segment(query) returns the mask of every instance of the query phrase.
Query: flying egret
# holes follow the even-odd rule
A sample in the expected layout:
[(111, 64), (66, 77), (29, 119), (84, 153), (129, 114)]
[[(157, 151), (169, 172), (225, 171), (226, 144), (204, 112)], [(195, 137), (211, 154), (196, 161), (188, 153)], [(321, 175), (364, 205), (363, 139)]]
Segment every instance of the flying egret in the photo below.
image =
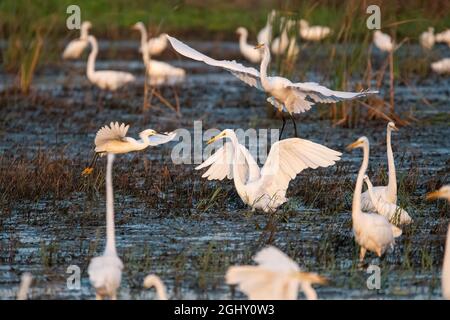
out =
[(368, 188), (368, 192), (371, 200), (376, 212), (385, 217), (391, 222), (397, 225), (401, 225), (408, 224), (412, 223), (412, 219), (406, 210), (405, 210), (393, 203), (385, 201), (382, 197), (378, 198), (374, 195), (372, 183), (367, 175), (364, 175), (364, 181)]
[[(188, 46), (175, 38), (168, 36), (169, 41), (174, 49), (179, 53), (187, 57), (213, 66), (220, 67), (225, 69), (244, 82), (265, 92), (270, 96), (267, 100), (276, 108), (280, 111), (288, 112), (293, 122), (296, 131), (295, 121), (292, 114), (305, 112), (310, 109), (314, 103), (331, 103), (349, 99), (359, 98), (373, 93), (377, 93), (377, 91), (350, 92), (334, 91), (313, 82), (301, 83), (293, 83), (288, 79), (281, 77), (271, 77), (267, 76), (267, 69), (270, 62), (270, 52), (269, 47), (265, 44), (258, 45), (256, 48), (263, 51), (263, 57), (260, 67), (260, 72), (251, 67), (246, 67), (234, 61), (221, 60), (221, 61), (213, 59)], [(284, 128), (285, 120), (283, 116), (283, 126), (280, 134), (280, 138)]]
[(272, 38), (272, 33), (273, 23), (276, 15), (276, 11), (272, 10), (268, 15), (265, 27), (259, 31), (257, 35), (257, 39), (258, 43), (264, 43), (268, 44), (271, 42)]
[(153, 274), (152, 274), (145, 276), (143, 283), (143, 287), (148, 288), (155, 287), (157, 295), (159, 300), (168, 300), (167, 295), (166, 288), (164, 284), (161, 279), (157, 276)]
[(435, 72), (439, 74), (450, 74), (450, 58), (444, 58), (440, 60), (432, 63), (431, 64), (431, 69)]
[(423, 32), (420, 36), (419, 40), (422, 47), (429, 50), (430, 49), (433, 47), (435, 42), (434, 29), (433, 27), (429, 27), (427, 31)]
[(89, 30), (92, 26), (91, 22), (88, 21), (84, 21), (81, 25), (80, 34), (80, 38), (70, 41), (64, 50), (62, 55), (63, 59), (75, 59), (79, 58), (88, 45), (88, 40)]
[(247, 43), (248, 36), (248, 32), (246, 28), (242, 27), (239, 27), (236, 31), (236, 32), (239, 36), (239, 46), (241, 54), (249, 61), (253, 63), (258, 63), (261, 61), (262, 57), (259, 51), (254, 50), (254, 46)]
[(140, 31), (141, 35), (141, 46), (140, 46), (144, 63), (146, 67), (147, 74), (149, 78), (149, 85), (158, 85), (166, 83), (174, 84), (183, 81), (185, 77), (185, 70), (181, 68), (174, 67), (167, 63), (159, 61), (152, 59), (149, 52), (151, 51), (148, 47), (149, 45), (147, 41), (147, 30), (142, 22), (138, 22), (131, 27), (135, 30)]
[(388, 52), (392, 52), (394, 49), (394, 43), (389, 35), (378, 30), (377, 29), (374, 33), (373, 38), (373, 42), (377, 48), (378, 48), (382, 51)]
[(89, 34), (88, 39), (91, 46), (91, 51), (88, 58), (87, 69), (87, 76), (90, 82), (94, 84), (100, 88), (105, 90), (114, 91), (123, 86), (131, 82), (135, 81), (135, 77), (131, 73), (119, 71), (106, 70), (96, 71), (95, 66), (96, 57), (98, 53), (98, 46), (97, 41), (95, 37)]
[[(376, 200), (381, 199), (385, 202), (390, 203), (396, 205), (397, 201), (397, 186), (396, 171), (394, 159), (391, 142), (391, 135), (392, 131), (399, 131), (394, 122), (390, 122), (387, 124), (386, 139), (387, 152), (388, 172), (388, 186), (377, 186), (373, 187), (373, 194)], [(376, 209), (367, 190), (361, 196), (361, 206), (363, 211), (367, 211), (372, 212), (376, 211)]]
[(353, 230), (356, 242), (361, 246), (359, 259), (362, 264), (367, 250), (374, 252), (380, 257), (387, 249), (395, 244), (395, 238), (400, 236), (402, 233), (401, 229), (390, 223), (387, 218), (376, 213), (368, 213), (361, 211), (361, 194), (364, 176), (368, 167), (369, 151), (369, 140), (363, 136), (346, 148), (350, 150), (357, 148), (363, 148), (364, 155), (362, 163), (357, 177), (352, 204), (352, 218)]
[(83, 171), (83, 175), (91, 174), (99, 154), (101, 157), (107, 153), (119, 154), (142, 150), (150, 146), (154, 146), (167, 143), (175, 138), (176, 134), (175, 132), (165, 133), (161, 134), (152, 129), (147, 129), (139, 133), (139, 140), (126, 136), (129, 126), (123, 123), (119, 125), (119, 122), (111, 122), (109, 127), (106, 125), (100, 129), (98, 131), (95, 138), (95, 154), (89, 166)]
[(21, 275), (21, 280), (19, 288), (17, 294), (16, 299), (19, 300), (27, 300), (28, 294), (29, 289), (33, 278), (32, 277), (31, 273), (27, 272), (26, 272)]
[(450, 29), (446, 29), (446, 30), (436, 34), (435, 37), (435, 41), (437, 42), (441, 42), (446, 43), (450, 48)]
[(329, 27), (323, 26), (310, 26), (308, 22), (306, 20), (302, 19), (301, 19), (299, 23), (300, 27), (299, 28), (300, 37), (308, 41), (319, 41), (325, 38), (331, 33), (331, 29)]
[(208, 166), (210, 168), (201, 176), (210, 180), (222, 180), (226, 177), (234, 180), (235, 187), (242, 201), (254, 210), (258, 209), (267, 212), (274, 212), (277, 208), (288, 200), (285, 196), (290, 181), (295, 179), (296, 175), (307, 168), (327, 167), (333, 165), (340, 159), (341, 153), (311, 141), (298, 138), (292, 138), (279, 141), (273, 144), (264, 166), (260, 169), (258, 165), (248, 150), (240, 144), (234, 131), (230, 129), (225, 129), (218, 135), (212, 138), (207, 142), (210, 144), (220, 139), (230, 139), (226, 143), (204, 162), (194, 169), (199, 170)]
[(233, 266), (229, 267), (225, 276), (227, 285), (237, 285), (240, 290), (247, 295), (250, 300), (293, 300), (297, 299), (299, 289), (301, 289), (308, 300), (317, 300), (317, 295), (311, 284), (326, 284), (326, 279), (315, 273), (302, 272), (297, 263), (275, 247), (269, 246), (258, 252), (253, 260), (259, 265)]
[(112, 179), (112, 167), (115, 155), (112, 153), (107, 153), (107, 160), (106, 185), (106, 246), (102, 255), (97, 257), (92, 258), (88, 267), (88, 272), (91, 285), (96, 289), (96, 299), (101, 300), (107, 297), (113, 300), (117, 300), (117, 289), (120, 287), (123, 264), (121, 260), (117, 255), (115, 243), (114, 210), (114, 205)]

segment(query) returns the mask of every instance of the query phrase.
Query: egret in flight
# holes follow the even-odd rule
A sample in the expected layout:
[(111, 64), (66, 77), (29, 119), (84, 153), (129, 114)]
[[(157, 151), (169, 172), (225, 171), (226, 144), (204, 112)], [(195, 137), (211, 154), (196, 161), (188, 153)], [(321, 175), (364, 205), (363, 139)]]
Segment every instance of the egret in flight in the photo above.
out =
[[(384, 202), (390, 203), (396, 205), (397, 201), (397, 188), (396, 171), (391, 141), (391, 135), (392, 131), (399, 131), (394, 122), (390, 122), (387, 124), (386, 139), (387, 152), (388, 172), (389, 177), (387, 186), (377, 186), (373, 187), (373, 194), (376, 200), (380, 199)], [(367, 211), (372, 212), (377, 211), (373, 203), (367, 190), (361, 196), (361, 206), (363, 211)]]
[(248, 205), (254, 210), (258, 209), (267, 212), (274, 212), (281, 205), (287, 201), (286, 192), (290, 181), (295, 179), (296, 175), (307, 168), (327, 167), (333, 165), (340, 159), (341, 153), (311, 141), (298, 138), (292, 138), (279, 141), (273, 144), (264, 166), (260, 169), (258, 165), (248, 150), (240, 144), (234, 131), (230, 129), (225, 129), (218, 135), (212, 138), (207, 142), (210, 144), (220, 139), (229, 139), (222, 147), (195, 169), (198, 170), (209, 167), (202, 177), (211, 180), (233, 179), (237, 192), (244, 203)]
[(143, 150), (149, 146), (154, 146), (166, 143), (174, 139), (176, 135), (176, 132), (165, 133), (161, 134), (152, 129), (147, 129), (139, 133), (139, 140), (126, 136), (129, 126), (123, 123), (119, 125), (119, 122), (111, 122), (109, 127), (106, 125), (97, 132), (95, 139), (95, 154), (89, 166), (83, 171), (82, 175), (87, 175), (91, 173), (98, 157), (98, 155), (102, 156), (108, 153), (117, 154), (121, 154), (130, 152)]
[[(200, 61), (212, 66), (220, 67), (225, 69), (244, 82), (265, 92), (270, 96), (267, 100), (276, 108), (280, 111), (288, 112), (293, 122), (296, 134), (298, 137), (295, 121), (292, 114), (305, 112), (310, 109), (314, 103), (331, 103), (351, 99), (363, 97), (369, 94), (377, 93), (377, 91), (347, 92), (331, 90), (314, 82), (298, 83), (294, 83), (287, 79), (279, 76), (271, 77), (267, 75), (267, 69), (271, 59), (269, 47), (265, 44), (261, 44), (255, 47), (263, 52), (263, 57), (260, 67), (260, 72), (251, 67), (246, 67), (234, 61), (220, 60), (216, 60), (209, 57), (188, 46), (175, 38), (168, 36), (169, 41), (174, 49), (182, 55), (195, 60)], [(280, 134), (280, 138), (284, 128), (285, 120), (283, 116), (283, 125)]]
[(319, 41), (325, 38), (331, 33), (331, 29), (329, 27), (323, 26), (310, 26), (308, 22), (306, 20), (302, 19), (301, 19), (299, 23), (300, 25), (299, 29), (301, 38), (308, 41)]
[(278, 249), (270, 245), (258, 252), (253, 260), (259, 265), (233, 266), (229, 267), (225, 276), (227, 285), (238, 285), (239, 290), (247, 295), (250, 300), (293, 300), (297, 299), (299, 289), (301, 289), (308, 300), (317, 300), (317, 295), (311, 284), (326, 284), (326, 279), (315, 273), (302, 272), (298, 264)]
[(236, 32), (239, 36), (239, 46), (241, 54), (249, 61), (253, 63), (258, 63), (261, 61), (262, 57), (259, 51), (254, 50), (254, 45), (251, 45), (247, 43), (248, 36), (248, 32), (246, 28), (242, 27), (239, 27), (236, 31)]
[(32, 277), (31, 273), (27, 272), (26, 272), (21, 275), (21, 280), (18, 292), (17, 291), (16, 299), (19, 300), (27, 300), (28, 296), (29, 289), (33, 278)]
[(112, 153), (107, 153), (107, 160), (106, 185), (106, 246), (102, 255), (92, 259), (88, 267), (89, 280), (96, 291), (96, 300), (102, 300), (109, 297), (112, 301), (117, 299), (117, 289), (120, 287), (123, 264), (116, 251), (115, 238), (113, 189), (112, 182), (112, 167), (115, 155)]
[(145, 277), (143, 282), (143, 286), (148, 289), (149, 288), (155, 287), (157, 296), (159, 300), (168, 300), (167, 295), (166, 288), (164, 284), (161, 279), (157, 276), (153, 274), (150, 274)]
[(353, 231), (356, 242), (361, 246), (359, 258), (361, 264), (363, 261), (367, 250), (374, 252), (380, 257), (387, 249), (395, 244), (395, 238), (400, 236), (402, 233), (401, 229), (390, 223), (387, 218), (376, 213), (368, 213), (361, 211), (361, 194), (364, 176), (368, 167), (369, 151), (369, 141), (366, 137), (362, 137), (348, 146), (347, 149), (350, 150), (357, 148), (363, 148), (364, 155), (362, 163), (357, 177), (352, 204), (352, 217)]
[(64, 50), (62, 55), (63, 59), (76, 59), (80, 57), (83, 51), (87, 48), (88, 44), (88, 40), (89, 30), (92, 26), (91, 22), (87, 21), (84, 21), (81, 26), (80, 34), (80, 38), (70, 41)]

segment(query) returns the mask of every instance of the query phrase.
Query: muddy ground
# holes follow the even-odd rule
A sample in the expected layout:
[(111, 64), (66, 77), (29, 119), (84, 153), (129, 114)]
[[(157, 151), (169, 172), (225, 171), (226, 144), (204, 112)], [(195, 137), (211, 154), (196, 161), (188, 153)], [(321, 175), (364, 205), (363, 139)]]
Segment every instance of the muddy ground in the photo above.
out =
[[(354, 128), (335, 127), (327, 117), (329, 106), (320, 106), (298, 118), (300, 136), (343, 152), (342, 160), (334, 167), (304, 171), (290, 184), (287, 203), (274, 215), (251, 212), (240, 200), (231, 181), (212, 182), (201, 179), (201, 173), (194, 170), (195, 164), (174, 165), (171, 160), (171, 149), (176, 143), (147, 149), (143, 152), (117, 156), (114, 169), (117, 250), (125, 265), (119, 299), (154, 299), (154, 292), (142, 290), (142, 278), (149, 273), (157, 273), (167, 285), (170, 299), (203, 298), (245, 298), (224, 283), (224, 273), (229, 265), (250, 263), (252, 255), (267, 244), (276, 245), (297, 261), (304, 270), (315, 271), (329, 278), (329, 285), (317, 287), (320, 299), (437, 299), (441, 297), (440, 276), (445, 236), (450, 216), (449, 207), (444, 201), (426, 202), (424, 194), (450, 181), (450, 104), (450, 78), (430, 74), (409, 79), (408, 84), (399, 80), (396, 86), (396, 111), (411, 123), (392, 135), (399, 187), (399, 202), (414, 219), (414, 224), (405, 228), (394, 249), (381, 260), (369, 253), (366, 261), (380, 266), (382, 277), (381, 290), (367, 290), (367, 270), (357, 268), (357, 249), (351, 232), (351, 199), (356, 176), (362, 157), (362, 151), (345, 152), (344, 147), (362, 135), (369, 136), (371, 143), (370, 175), (375, 185), (386, 183), (385, 120), (363, 120)], [(148, 110), (143, 110), (143, 67), (134, 45), (124, 44), (98, 56), (97, 67), (131, 71), (138, 76), (138, 82), (113, 94), (104, 94), (89, 84), (84, 74), (85, 61), (65, 62), (57, 61), (40, 69), (35, 77), (33, 90), (27, 97), (7, 88), (17, 79), (10, 75), (1, 74), (0, 126), (0, 299), (14, 299), (21, 272), (29, 271), (35, 276), (30, 295), (31, 299), (91, 299), (95, 297), (87, 276), (87, 267), (91, 258), (103, 251), (105, 230), (104, 159), (100, 160), (93, 176), (87, 179), (79, 175), (92, 156), (94, 134), (101, 126), (113, 121), (130, 123), (130, 135), (135, 136), (145, 128), (167, 131), (179, 128), (193, 129), (193, 121), (201, 119), (203, 128), (279, 128), (281, 120), (267, 117), (265, 96), (226, 73), (183, 58), (177, 58), (170, 50), (161, 58), (186, 69), (188, 77), (186, 82), (175, 87), (163, 87), (158, 90), (174, 106), (178, 97), (181, 110), (180, 117), (154, 97)], [(235, 44), (191, 43), (197, 48), (217, 58), (239, 58)], [(72, 264), (81, 268), (81, 290), (69, 290), (66, 285), (67, 269)], [(311, 81), (326, 81), (327, 77), (314, 70), (304, 76)], [(316, 50), (308, 58), (327, 59)], [(388, 96), (386, 82), (380, 94)]]

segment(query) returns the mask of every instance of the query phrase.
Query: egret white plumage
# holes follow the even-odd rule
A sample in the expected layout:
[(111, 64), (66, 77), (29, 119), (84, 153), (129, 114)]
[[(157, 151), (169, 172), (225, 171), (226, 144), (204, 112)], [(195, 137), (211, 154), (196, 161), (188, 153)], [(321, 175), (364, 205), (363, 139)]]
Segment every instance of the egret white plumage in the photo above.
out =
[(106, 244), (105, 249), (102, 255), (97, 257), (92, 258), (88, 268), (89, 277), (91, 284), (96, 289), (96, 299), (101, 300), (107, 298), (113, 300), (117, 300), (117, 291), (120, 286), (123, 264), (117, 253), (115, 243), (114, 209), (114, 205), (112, 179), (112, 167), (115, 155), (112, 153), (107, 153), (107, 160), (106, 183)]
[(148, 289), (154, 287), (155, 287), (157, 296), (159, 300), (168, 300), (167, 295), (166, 287), (165, 286), (161, 279), (157, 276), (153, 274), (150, 274), (145, 277), (143, 282), (143, 286)]
[[(391, 141), (391, 135), (392, 131), (399, 131), (394, 122), (390, 122), (387, 124), (386, 139), (387, 154), (388, 170), (388, 186), (377, 186), (373, 187), (373, 194), (376, 200), (380, 199), (384, 202), (390, 203), (396, 205), (397, 201), (397, 188), (396, 171)], [(363, 211), (367, 211), (372, 212), (377, 211), (367, 190), (361, 196), (361, 206)]]
[(257, 35), (257, 39), (258, 43), (264, 43), (268, 44), (271, 42), (272, 38), (272, 33), (273, 23), (276, 15), (276, 11), (272, 10), (268, 15), (265, 27), (259, 31)]
[(382, 51), (388, 52), (392, 52), (394, 49), (394, 43), (389, 35), (378, 30), (377, 29), (374, 33), (373, 38), (373, 42), (377, 48), (378, 48)]
[(364, 175), (364, 181), (368, 188), (368, 192), (371, 200), (376, 212), (385, 217), (392, 223), (399, 225), (409, 224), (412, 223), (412, 219), (407, 211), (393, 203), (385, 201), (382, 197), (376, 198), (376, 197), (373, 191), (373, 186), (368, 176)]
[(301, 19), (299, 23), (299, 32), (302, 39), (309, 41), (318, 41), (322, 40), (328, 36), (331, 32), (331, 28), (324, 26), (310, 26), (308, 22), (306, 20), (302, 19)]
[(21, 276), (21, 280), (18, 291), (16, 296), (16, 300), (27, 300), (28, 296), (29, 289), (33, 278), (32, 277), (31, 273), (27, 272), (24, 272)]
[(107, 70), (95, 71), (95, 65), (96, 57), (98, 53), (98, 45), (97, 41), (95, 37), (89, 34), (88, 39), (91, 46), (91, 51), (88, 58), (87, 69), (87, 76), (90, 82), (94, 84), (100, 88), (105, 90), (114, 91), (123, 86), (131, 82), (135, 81), (135, 77), (131, 73), (119, 71)]
[(327, 167), (335, 164), (340, 158), (341, 153), (311, 141), (297, 138), (284, 139), (273, 144), (264, 166), (260, 168), (248, 150), (240, 144), (234, 131), (230, 129), (225, 129), (218, 135), (212, 138), (207, 142), (210, 144), (220, 139), (229, 139), (225, 144), (206, 160), (194, 169), (210, 168), (201, 176), (210, 180), (233, 179), (237, 192), (244, 203), (248, 205), (254, 210), (258, 209), (267, 212), (274, 212), (277, 208), (288, 200), (285, 196), (290, 181), (295, 179), (296, 175), (307, 168)]
[[(297, 132), (295, 122), (292, 114), (308, 111), (316, 103), (331, 103), (356, 98), (363, 97), (369, 94), (377, 93), (377, 91), (347, 92), (331, 90), (314, 82), (298, 83), (294, 83), (285, 78), (277, 76), (271, 77), (267, 75), (267, 69), (270, 62), (270, 52), (269, 47), (265, 44), (258, 45), (256, 48), (262, 50), (263, 56), (260, 67), (260, 72), (251, 67), (246, 67), (234, 61), (220, 60), (216, 60), (209, 57), (188, 46), (175, 38), (168, 36), (169, 41), (174, 49), (179, 53), (187, 57), (207, 64), (225, 69), (244, 82), (265, 92), (270, 96), (267, 100), (276, 108), (280, 111), (288, 112), (293, 121), (295, 130)], [(280, 137), (284, 128), (285, 120), (283, 116), (283, 125), (280, 135)]]
[(99, 130), (98, 131), (95, 138), (95, 154), (90, 166), (83, 170), (83, 175), (90, 174), (97, 159), (98, 155), (102, 156), (108, 153), (117, 154), (121, 154), (130, 152), (143, 150), (149, 146), (154, 146), (167, 143), (175, 138), (176, 134), (175, 132), (165, 133), (161, 134), (152, 129), (147, 129), (139, 133), (139, 140), (126, 136), (129, 126), (123, 123), (119, 125), (119, 122), (111, 122), (109, 127), (106, 125)]
[(444, 58), (440, 60), (432, 63), (431, 64), (431, 69), (435, 72), (439, 74), (450, 74), (450, 58)]
[(362, 163), (358, 173), (352, 204), (352, 218), (353, 230), (356, 242), (360, 245), (360, 262), (363, 262), (367, 250), (374, 252), (380, 257), (387, 249), (395, 244), (395, 238), (400, 236), (402, 233), (401, 229), (390, 223), (386, 217), (372, 212), (368, 213), (361, 211), (361, 194), (364, 176), (368, 167), (369, 151), (369, 141), (366, 137), (362, 137), (348, 146), (347, 149), (350, 150), (357, 148), (363, 148), (364, 155)]
[(255, 50), (254, 49), (254, 45), (251, 45), (247, 43), (248, 36), (248, 32), (246, 28), (242, 27), (239, 27), (236, 31), (236, 32), (239, 36), (239, 46), (241, 54), (249, 61), (253, 63), (258, 63), (260, 62), (262, 58), (261, 53)]
[(435, 40), (436, 42), (440, 42), (445, 43), (450, 47), (450, 29), (447, 29), (441, 32), (436, 34), (435, 36)]
[(269, 246), (258, 252), (253, 260), (259, 265), (235, 266), (229, 267), (225, 276), (227, 284), (234, 285), (238, 285), (239, 290), (246, 294), (250, 300), (293, 300), (297, 299), (300, 288), (308, 300), (317, 300), (317, 294), (311, 284), (326, 284), (326, 279), (314, 273), (303, 272), (295, 261), (273, 246)]
[(62, 55), (63, 59), (76, 59), (80, 57), (83, 51), (87, 48), (88, 44), (88, 40), (89, 30), (92, 26), (91, 22), (87, 21), (85, 21), (81, 24), (80, 33), (80, 37), (77, 39), (70, 41), (65, 48)]
[(294, 25), (295, 25), (295, 21), (291, 20), (287, 20), (287, 22), (283, 24), (284, 18), (281, 23), (283, 27), (280, 35), (271, 42), (271, 50), (274, 55), (283, 55), (286, 51), (290, 43), (290, 41), (289, 32)]
[(423, 32), (420, 36), (419, 40), (422, 47), (429, 50), (430, 49), (433, 47), (435, 42), (434, 29), (433, 27), (429, 27), (427, 31)]

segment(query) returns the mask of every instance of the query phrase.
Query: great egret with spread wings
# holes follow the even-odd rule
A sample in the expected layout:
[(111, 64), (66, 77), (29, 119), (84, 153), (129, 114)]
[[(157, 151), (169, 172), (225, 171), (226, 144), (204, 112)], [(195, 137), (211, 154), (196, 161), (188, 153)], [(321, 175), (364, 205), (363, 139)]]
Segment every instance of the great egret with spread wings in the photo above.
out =
[[(182, 55), (195, 60), (204, 62), (209, 65), (219, 67), (225, 69), (244, 82), (251, 86), (266, 92), (269, 96), (268, 101), (281, 112), (288, 112), (293, 122), (296, 135), (298, 137), (295, 121), (292, 114), (308, 111), (316, 103), (332, 103), (340, 101), (362, 97), (374, 93), (378, 91), (347, 92), (331, 90), (314, 82), (298, 83), (294, 83), (285, 78), (277, 76), (267, 76), (267, 69), (271, 59), (270, 54), (270, 50), (267, 44), (260, 44), (254, 48), (262, 50), (263, 56), (261, 63), (259, 72), (254, 68), (250, 67), (246, 67), (234, 61), (220, 60), (213, 59), (199, 52), (173, 37), (167, 36), (173, 48)], [(283, 116), (283, 125), (280, 134), (280, 138), (286, 121)]]
[(233, 180), (237, 191), (242, 201), (254, 210), (258, 209), (267, 212), (274, 212), (281, 205), (287, 201), (286, 192), (290, 181), (294, 179), (303, 170), (309, 168), (327, 167), (335, 164), (340, 159), (341, 153), (311, 141), (297, 138), (284, 139), (273, 144), (264, 166), (260, 168), (248, 150), (240, 144), (234, 131), (230, 129), (225, 129), (218, 135), (210, 139), (208, 145), (220, 139), (230, 139), (222, 147), (200, 165), (196, 167), (196, 170), (209, 167), (202, 177), (211, 180), (222, 180), (226, 177)]

